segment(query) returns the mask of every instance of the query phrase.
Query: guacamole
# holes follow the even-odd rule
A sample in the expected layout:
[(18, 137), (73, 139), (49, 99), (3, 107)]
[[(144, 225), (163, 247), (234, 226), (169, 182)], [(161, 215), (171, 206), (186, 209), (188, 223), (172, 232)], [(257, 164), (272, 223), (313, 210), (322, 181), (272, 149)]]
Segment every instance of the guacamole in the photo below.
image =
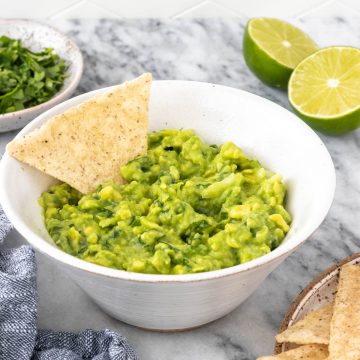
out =
[(46, 228), (54, 241), (62, 250), (83, 260), (108, 267), (135, 272), (158, 274), (181, 274), (202, 272), (226, 268), (249, 261), (268, 253), (280, 245), (289, 229), (291, 218), (284, 206), (286, 190), (280, 176), (265, 169), (256, 160), (247, 158), (238, 146), (230, 141), (220, 146), (206, 144), (191, 130), (163, 130), (149, 134), (147, 155), (139, 156), (120, 169), (121, 175), (128, 182), (124, 184), (108, 183), (102, 184), (91, 194), (83, 195), (66, 184), (52, 186), (48, 191), (43, 193), (39, 201), (43, 209)]

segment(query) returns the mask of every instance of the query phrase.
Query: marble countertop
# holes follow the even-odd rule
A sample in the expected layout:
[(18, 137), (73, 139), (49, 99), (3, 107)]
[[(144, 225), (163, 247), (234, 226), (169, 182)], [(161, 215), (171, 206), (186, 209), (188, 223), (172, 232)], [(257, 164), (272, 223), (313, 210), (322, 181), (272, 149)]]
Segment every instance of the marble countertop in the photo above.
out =
[[(39, 327), (62, 330), (99, 329), (107, 327), (125, 335), (133, 345), (142, 360), (254, 360), (258, 355), (271, 353), (277, 328), (292, 301), (307, 283), (316, 275), (334, 262), (360, 250), (360, 229), (358, 225), (360, 212), (360, 130), (341, 137), (329, 137), (320, 135), (327, 146), (335, 163), (337, 175), (337, 188), (334, 203), (324, 223), (312, 237), (269, 276), (253, 295), (231, 314), (213, 323), (192, 331), (177, 333), (158, 333), (141, 330), (112, 319), (104, 313), (64, 274), (59, 272), (48, 258), (38, 254), (39, 318)], [(185, 79), (211, 82), (240, 88), (262, 96), (289, 108), (285, 92), (266, 87), (251, 74), (245, 65), (242, 54), (242, 37), (245, 21), (233, 19), (221, 20), (209, 19), (205, 20), (175, 20), (169, 21), (147, 20), (78, 20), (56, 21), (51, 23), (74, 38), (84, 53), (86, 67), (77, 94), (130, 79), (145, 71), (151, 71), (156, 79)], [(303, 18), (292, 21), (300, 26), (322, 46), (340, 44), (360, 46), (360, 21), (350, 13), (334, 18)], [(13, 230), (1, 247), (14, 247), (26, 242)], [(16, 133), (0, 134), (0, 150), (2, 154), (6, 144)]]

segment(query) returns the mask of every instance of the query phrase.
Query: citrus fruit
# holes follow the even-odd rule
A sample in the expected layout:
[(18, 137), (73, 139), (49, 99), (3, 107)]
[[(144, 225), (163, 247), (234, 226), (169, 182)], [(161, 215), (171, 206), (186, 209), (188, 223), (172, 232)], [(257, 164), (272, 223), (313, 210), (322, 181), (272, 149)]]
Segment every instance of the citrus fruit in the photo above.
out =
[(284, 21), (271, 18), (254, 18), (249, 20), (246, 26), (243, 41), (243, 49), (245, 61), (252, 72), (262, 81), (266, 84), (276, 87), (286, 88), (288, 83), (289, 78), (294, 68), (305, 58), (314, 52), (318, 49), (315, 43), (306, 34), (296, 27)]
[(311, 55), (300, 63), (293, 72), (289, 81), (289, 88), (288, 93), (290, 104), (298, 115), (311, 126), (316, 129), (334, 135), (342, 134), (355, 129), (360, 126), (360, 49), (349, 47), (342, 47), (336, 46), (322, 49)]

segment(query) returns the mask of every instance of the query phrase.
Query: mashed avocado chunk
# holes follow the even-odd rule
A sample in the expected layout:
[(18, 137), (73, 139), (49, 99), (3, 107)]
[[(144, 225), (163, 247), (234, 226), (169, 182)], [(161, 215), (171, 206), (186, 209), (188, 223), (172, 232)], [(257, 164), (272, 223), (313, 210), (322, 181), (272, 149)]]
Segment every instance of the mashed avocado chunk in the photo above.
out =
[(280, 176), (265, 169), (255, 160), (249, 159), (232, 141), (219, 146), (206, 144), (191, 130), (163, 130), (149, 134), (147, 155), (140, 156), (119, 169), (127, 184), (105, 183), (97, 188), (95, 192), (84, 196), (66, 184), (52, 186), (48, 191), (43, 193), (39, 201), (43, 209), (46, 228), (57, 245), (66, 252), (86, 261), (105, 266), (135, 272), (162, 274), (182, 274), (209, 271), (225, 268), (249, 261), (268, 253), (280, 245), (289, 229), (291, 218), (285, 207), (285, 189)]

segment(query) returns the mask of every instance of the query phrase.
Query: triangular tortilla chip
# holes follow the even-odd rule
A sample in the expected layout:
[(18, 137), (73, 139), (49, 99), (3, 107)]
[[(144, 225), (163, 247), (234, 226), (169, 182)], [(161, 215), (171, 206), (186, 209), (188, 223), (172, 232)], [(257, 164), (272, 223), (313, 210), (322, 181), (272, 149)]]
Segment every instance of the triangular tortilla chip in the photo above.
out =
[(266, 356), (258, 358), (257, 360), (320, 360), (327, 359), (328, 355), (328, 349), (326, 345), (321, 345), (315, 344), (313, 345), (306, 345), (287, 351), (275, 356)]
[(330, 335), (330, 323), (332, 316), (333, 308), (333, 304), (329, 304), (308, 314), (301, 320), (297, 322), (281, 333), (276, 336), (276, 339), (278, 343), (289, 342), (299, 344), (328, 344)]
[(67, 183), (82, 193), (86, 194), (94, 190), (99, 184), (110, 181), (117, 182), (123, 182), (119, 171), (120, 167), (140, 154), (144, 154), (147, 150), (148, 108), (152, 75), (147, 73), (134, 80), (125, 83), (108, 92), (93, 98), (56, 116), (45, 123), (42, 127), (19, 139), (15, 140), (8, 144), (7, 151), (15, 158), (38, 169), (43, 172)]
[(350, 265), (346, 265), (341, 268), (339, 282), (335, 299), (334, 309), (330, 327), (329, 360), (360, 360), (360, 266)]

